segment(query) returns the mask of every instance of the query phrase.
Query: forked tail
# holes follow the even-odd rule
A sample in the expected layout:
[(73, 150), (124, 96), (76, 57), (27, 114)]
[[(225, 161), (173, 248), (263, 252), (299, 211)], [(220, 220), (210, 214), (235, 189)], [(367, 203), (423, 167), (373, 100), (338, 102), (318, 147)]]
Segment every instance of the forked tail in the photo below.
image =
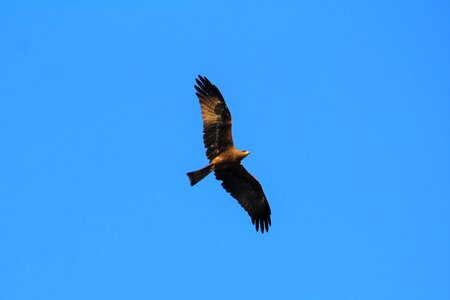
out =
[(193, 186), (200, 181), (205, 177), (213, 170), (213, 166), (207, 166), (199, 170), (187, 173), (188, 176), (190, 181), (191, 186)]

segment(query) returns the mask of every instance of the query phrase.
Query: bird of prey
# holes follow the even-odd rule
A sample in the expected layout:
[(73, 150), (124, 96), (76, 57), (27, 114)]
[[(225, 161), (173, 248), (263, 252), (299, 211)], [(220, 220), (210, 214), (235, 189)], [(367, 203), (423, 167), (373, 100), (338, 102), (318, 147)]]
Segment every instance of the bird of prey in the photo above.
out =
[(196, 93), (200, 103), (203, 122), (203, 139), (206, 150), (206, 155), (209, 160), (209, 164), (205, 167), (199, 170), (187, 173), (192, 187), (213, 171), (217, 180), (221, 180), (223, 188), (235, 198), (239, 203), (248, 213), (257, 231), (261, 228), (261, 232), (268, 231), (271, 224), (271, 209), (262, 188), (260, 184), (244, 167), (240, 162), (250, 153), (247, 151), (242, 151), (235, 148), (233, 143), (231, 127), (232, 125), (231, 115), (223, 97), (218, 88), (214, 85), (205, 77), (199, 75), (195, 85)]

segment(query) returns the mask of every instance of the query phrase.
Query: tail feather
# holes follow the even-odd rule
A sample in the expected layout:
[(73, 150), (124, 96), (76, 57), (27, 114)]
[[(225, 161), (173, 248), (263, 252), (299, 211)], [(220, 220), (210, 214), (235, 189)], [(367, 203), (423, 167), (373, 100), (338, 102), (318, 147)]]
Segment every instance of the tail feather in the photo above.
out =
[(187, 175), (189, 178), (191, 186), (193, 186), (200, 181), (210, 173), (213, 169), (213, 167), (211, 166), (207, 166), (199, 170), (187, 173)]

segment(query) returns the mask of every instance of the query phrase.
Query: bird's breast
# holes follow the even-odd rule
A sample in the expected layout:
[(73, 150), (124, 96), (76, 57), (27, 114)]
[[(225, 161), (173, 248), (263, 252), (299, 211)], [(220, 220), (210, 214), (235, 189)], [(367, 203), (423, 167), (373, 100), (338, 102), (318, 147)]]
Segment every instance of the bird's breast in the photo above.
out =
[(240, 164), (240, 161), (244, 158), (241, 154), (239, 150), (233, 148), (219, 154), (212, 160), (210, 164), (214, 165), (216, 170)]

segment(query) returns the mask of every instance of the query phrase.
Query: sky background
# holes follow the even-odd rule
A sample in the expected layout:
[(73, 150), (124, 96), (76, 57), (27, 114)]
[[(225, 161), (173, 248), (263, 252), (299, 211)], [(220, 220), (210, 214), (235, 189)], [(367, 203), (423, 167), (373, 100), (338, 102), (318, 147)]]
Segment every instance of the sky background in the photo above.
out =
[[(1, 1), (0, 14), (0, 299), (450, 299), (450, 1), (441, 1), (63, 1)], [(185, 173), (207, 165), (203, 144), (200, 108), (193, 86), (196, 75), (205, 75), (222, 91), (233, 117), (234, 142), (238, 148), (252, 151), (242, 164), (261, 182), (272, 209), (272, 226), (268, 234), (257, 233), (247, 214), (222, 188), (212, 175), (192, 188)]]

